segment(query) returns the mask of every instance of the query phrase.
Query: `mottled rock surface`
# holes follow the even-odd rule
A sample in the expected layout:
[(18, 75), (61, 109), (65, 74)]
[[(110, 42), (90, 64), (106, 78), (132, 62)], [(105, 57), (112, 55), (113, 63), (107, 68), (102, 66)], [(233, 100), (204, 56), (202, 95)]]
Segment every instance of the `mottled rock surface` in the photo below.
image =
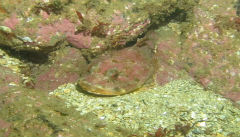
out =
[(19, 74), (15, 73), (10, 69), (6, 67), (4, 67), (0, 65), (0, 71), (1, 69), (0, 76), (0, 94), (2, 94), (6, 92), (12, 88), (13, 88), (21, 84), (21, 78)]
[[(67, 44), (63, 41), (67, 41), (72, 46), (82, 49), (85, 49), (88, 54), (91, 53), (93, 56), (102, 52), (110, 48), (124, 47), (129, 45), (129, 42), (135, 41), (140, 37), (153, 25), (159, 25), (167, 23), (169, 21), (166, 17), (175, 18), (173, 15), (177, 13), (185, 12), (192, 9), (196, 3), (191, 0), (183, 0), (180, 2), (173, 0), (167, 0), (146, 2), (142, 1), (130, 2), (126, 0), (122, 1), (93, 1), (85, 0), (80, 2), (73, 0), (69, 1), (65, 0), (35, 1), (33, 2), (30, 0), (24, 1), (19, 1), (18, 4), (9, 0), (8, 0), (1, 3), (2, 15), (0, 19), (0, 38), (1, 36), (0, 44), (1, 44), (16, 50), (44, 52), (49, 52), (54, 50), (60, 46)], [(13, 3), (9, 7), (8, 3)], [(181, 6), (182, 11), (178, 11)]]
[(51, 136), (84, 137), (108, 137), (112, 136), (121, 137), (130, 136), (136, 133), (133, 133), (118, 126), (111, 125), (102, 121), (98, 119), (94, 115), (89, 113), (84, 116), (80, 116), (78, 112), (73, 109), (75, 108), (68, 108), (63, 104), (63, 100), (54, 97), (50, 97), (46, 94), (35, 90), (31, 90), (19, 87), (20, 88), (12, 89), (8, 90), (8, 92), (1, 94), (0, 99), (1, 100), (0, 105), (0, 137), (27, 136), (31, 137), (36, 136), (47, 137)]
[[(79, 78), (82, 72), (86, 69), (87, 65), (80, 51), (74, 48), (67, 47), (59, 51), (53, 53), (54, 58), (53, 63), (49, 66), (51, 67), (44, 66), (35, 72), (33, 72), (32, 77), (35, 77), (34, 82), (35, 83), (34, 87), (35, 89), (39, 89), (43, 91), (50, 91), (55, 89), (59, 86), (63, 84), (70, 83), (75, 83)], [(35, 71), (35, 69), (32, 70)]]

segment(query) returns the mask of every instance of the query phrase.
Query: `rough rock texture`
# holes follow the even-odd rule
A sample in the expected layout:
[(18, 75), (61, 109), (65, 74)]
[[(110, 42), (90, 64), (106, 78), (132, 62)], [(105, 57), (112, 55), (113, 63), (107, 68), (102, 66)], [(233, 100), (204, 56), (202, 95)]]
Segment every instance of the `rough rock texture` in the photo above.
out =
[[(174, 18), (172, 14), (184, 12), (187, 10), (191, 10), (196, 3), (191, 0), (184, 0), (180, 2), (165, 0), (161, 1), (157, 4), (153, 1), (148, 3), (144, 2), (130, 2), (126, 0), (122, 1), (93, 1), (85, 0), (80, 2), (75, 0), (71, 1), (65, 0), (35, 1), (28, 0), (23, 2), (19, 0), (19, 4), (13, 3), (9, 0), (7, 0), (1, 5), (2, 13), (0, 27), (0, 36), (1, 38), (0, 43), (15, 50), (25, 50), (41, 52), (48, 52), (52, 51), (61, 45), (65, 45), (64, 41), (68, 41), (71, 45), (81, 49), (87, 49), (87, 52), (93, 54), (93, 56), (102, 52), (109, 48), (123, 47), (128, 45), (131, 42), (135, 41), (144, 34), (151, 25), (168, 23), (167, 17)], [(7, 6), (8, 2), (13, 4), (11, 6)], [(146, 9), (152, 9), (149, 11), (143, 11)], [(181, 7), (181, 11), (177, 10)]]
[(27, 89), (19, 87), (15, 89), (10, 89), (7, 93), (1, 94), (0, 99), (1, 100), (0, 105), (0, 137), (9, 137), (24, 136), (31, 137), (36, 136), (47, 137), (51, 136), (84, 137), (108, 137), (112, 136), (121, 137), (131, 136), (133, 133), (118, 126), (111, 125), (100, 120), (90, 113), (84, 116), (80, 116), (77, 111), (74, 110), (74, 108), (68, 108), (63, 104), (63, 100), (54, 97), (50, 97), (42, 92)]
[(45, 91), (50, 91), (55, 89), (59, 86), (66, 83), (72, 83), (76, 82), (79, 78), (80, 74), (85, 70), (87, 66), (86, 62), (82, 56), (81, 52), (78, 50), (74, 48), (67, 47), (59, 51), (55, 52), (52, 56), (54, 56), (54, 60), (52, 64), (50, 64), (50, 67), (44, 66), (39, 69), (41, 70), (36, 70), (34, 69), (32, 70), (37, 72), (33, 72), (32, 77), (35, 77), (34, 82), (35, 83), (34, 88), (39, 89)]
[(159, 36), (153, 40), (155, 40), (157, 60), (159, 60), (158, 66), (158, 70), (155, 81), (159, 84), (163, 84), (183, 76), (181, 75), (186, 72), (207, 89), (209, 89), (221, 94), (235, 101), (235, 102), (239, 101), (240, 83), (240, 74), (239, 41), (239, 17), (237, 17), (230, 1), (224, 3), (227, 7), (220, 7), (217, 5), (222, 5), (220, 1), (212, 1), (209, 3), (205, 1), (201, 1), (199, 6), (194, 9), (195, 20), (189, 26), (187, 22), (178, 23), (172, 22), (156, 30), (154, 35)]
[[(219, 2), (217, 1), (211, 1), (211, 3), (206, 2), (202, 0), (201, 5), (202, 6), (195, 9), (194, 13), (197, 19), (196, 23), (193, 30), (187, 35), (187, 39), (182, 47), (183, 49), (180, 55), (180, 61), (182, 65), (181, 66), (200, 83), (206, 88), (225, 95), (229, 92), (231, 95), (231, 92), (240, 92), (240, 67), (239, 44), (239, 40), (238, 21), (239, 17), (237, 17), (230, 1)], [(218, 6), (220, 5), (225, 5), (225, 7)], [(215, 4), (215, 6), (212, 5)]]
[[(175, 12), (182, 13), (192, 9), (196, 3), (190, 0), (184, 0), (180, 2), (172, 1), (162, 1), (157, 5), (154, 0), (148, 3), (143, 1), (139, 2), (119, 1), (91, 1), (87, 0), (79, 2), (78, 1), (58, 0), (52, 0), (48, 1), (40, 1), (30, 2), (32, 1), (19, 2), (18, 9), (16, 3), (7, 8), (7, 4), (12, 1), (5, 1), (1, 7), (2, 11), (0, 31), (0, 44), (13, 50), (23, 52), (28, 51), (46, 56), (50, 53), (56, 50), (60, 50), (65, 46), (72, 46), (80, 50), (87, 62), (90, 63), (93, 58), (110, 49), (117, 49), (125, 47), (132, 46), (136, 43), (141, 45), (141, 40), (150, 28), (163, 25), (167, 23), (172, 19), (175, 19)], [(48, 89), (53, 89), (66, 82), (74, 82), (78, 77), (76, 73), (70, 73), (59, 75), (62, 71), (56, 69), (57, 67), (53, 64), (47, 69), (35, 69), (33, 72), (39, 73), (39, 71), (44, 71), (39, 74), (29, 74), (35, 81), (35, 88)], [(140, 86), (137, 84), (135, 88), (131, 87), (130, 91)], [(152, 10), (144, 11), (144, 9), (152, 8)], [(177, 11), (180, 7), (182, 8), (181, 12)], [(144, 82), (140, 78), (141, 86)], [(155, 45), (149, 45), (151, 49)], [(34, 84), (28, 83), (26, 84), (32, 86)], [(186, 12), (185, 19), (188, 16)], [(62, 67), (66, 67), (64, 63)], [(135, 79), (132, 79), (135, 84)], [(100, 61), (102, 58), (96, 60)]]
[(1, 69), (0, 76), (0, 94), (2, 94), (6, 92), (12, 88), (13, 88), (21, 84), (21, 78), (19, 74), (15, 73), (10, 69), (6, 67), (4, 67), (0, 65), (0, 71)]
[(155, 80), (156, 84), (161, 85), (163, 85), (173, 80), (175, 80), (179, 78), (183, 78), (183, 75), (187, 74), (181, 69), (176, 66), (174, 61), (178, 58), (178, 54), (180, 53), (179, 42), (180, 41), (177, 34), (167, 27), (165, 28), (158, 29), (161, 31), (156, 31), (152, 34), (157, 38), (154, 38), (155, 42), (156, 51), (155, 56), (156, 64), (157, 68), (156, 69)]

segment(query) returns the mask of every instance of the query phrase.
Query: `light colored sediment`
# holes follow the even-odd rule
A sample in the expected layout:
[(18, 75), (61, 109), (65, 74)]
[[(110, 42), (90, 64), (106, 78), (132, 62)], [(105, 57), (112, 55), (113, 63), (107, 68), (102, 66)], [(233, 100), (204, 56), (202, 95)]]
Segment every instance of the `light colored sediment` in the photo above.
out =
[(218, 135), (228, 136), (231, 132), (240, 134), (240, 110), (233, 106), (230, 101), (210, 91), (206, 91), (201, 87), (189, 80), (176, 80), (162, 87), (158, 86), (154, 86), (150, 88), (142, 88), (139, 92), (135, 92), (121, 96), (109, 97), (96, 97), (84, 94), (76, 90), (75, 84), (66, 84), (61, 86), (53, 92), (49, 94), (55, 95), (66, 100), (67, 106), (75, 106), (81, 115), (92, 112), (98, 116), (102, 120), (113, 123), (132, 130), (137, 131), (153, 133), (160, 127), (170, 129), (174, 129), (175, 124), (180, 124), (184, 125), (188, 124), (193, 126), (187, 136), (199, 137), (203, 136), (205, 137), (207, 133), (213, 135)]

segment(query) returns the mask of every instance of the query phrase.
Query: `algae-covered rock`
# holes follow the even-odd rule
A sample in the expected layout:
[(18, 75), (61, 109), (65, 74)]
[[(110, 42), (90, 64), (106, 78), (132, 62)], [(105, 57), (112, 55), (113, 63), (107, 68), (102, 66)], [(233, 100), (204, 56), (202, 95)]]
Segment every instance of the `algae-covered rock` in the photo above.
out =
[(66, 83), (75, 83), (79, 78), (82, 73), (87, 67), (86, 61), (84, 59), (80, 51), (77, 49), (69, 47), (66, 47), (58, 51), (52, 53), (52, 63), (49, 65), (43, 65), (34, 69), (28, 71), (32, 71), (31, 73), (31, 77), (33, 77), (34, 87), (36, 89), (38, 89), (44, 91), (50, 91), (55, 89), (59, 86)]
[[(122, 1), (99, 1), (97, 0), (93, 1), (85, 0), (80, 2), (76, 1), (59, 0), (41, 1), (34, 1), (28, 0), (26, 1), (19, 1), (19, 3), (15, 3), (10, 1), (4, 1), (1, 7), (5, 12), (0, 15), (1, 24), (0, 22), (1, 28), (7, 28), (7, 30), (12, 30), (10, 34), (0, 28), (0, 38), (1, 36), (0, 44), (10, 47), (15, 50), (25, 50), (41, 52), (48, 52), (53, 50), (64, 43), (63, 41), (67, 41), (72, 45), (78, 48), (88, 49), (87, 51), (93, 54), (100, 53), (109, 48), (123, 47), (130, 44), (129, 42), (135, 41), (147, 31), (152, 24), (166, 24), (171, 19), (175, 19), (175, 13), (188, 14), (186, 10), (191, 10), (197, 2), (190, 0), (177, 1), (173, 0), (169, 1), (161, 0), (163, 1), (136, 1), (130, 2), (126, 0)], [(11, 3), (12, 6), (7, 6), (7, 3)], [(184, 17), (183, 21), (188, 17)]]
[(47, 137), (51, 136), (84, 137), (110, 137), (108, 136), (124, 137), (132, 134), (130, 132), (123, 129), (119, 130), (119, 128), (108, 124), (96, 118), (96, 116), (91, 114), (90, 113), (84, 116), (79, 115), (79, 113), (72, 108), (66, 108), (62, 100), (54, 97), (50, 97), (42, 92), (20, 88), (13, 90), (8, 90), (8, 92), (4, 94), (1, 94), (0, 101), (1, 99), (0, 108), (0, 121), (1, 125), (0, 134), (1, 137), (11, 137), (22, 136), (31, 137), (36, 136)]
[(0, 76), (0, 95), (6, 92), (11, 89), (16, 87), (17, 86), (21, 84), (21, 79), (20, 74), (15, 73), (10, 69), (6, 67), (0, 65), (0, 71), (1, 69)]
[[(240, 71), (239, 67), (240, 63), (239, 48), (239, 23), (237, 22), (238, 18), (236, 14), (236, 10), (234, 8), (233, 1), (211, 1), (210, 3), (206, 1), (202, 1), (200, 4), (201, 6), (195, 8), (194, 13), (196, 17), (196, 24), (194, 24), (193, 30), (188, 33), (186, 41), (185, 40), (181, 47), (183, 49), (179, 55), (178, 61), (175, 61), (178, 66), (184, 69), (206, 88), (225, 95), (229, 97), (233, 95), (232, 93), (233, 92), (239, 92), (234, 95), (237, 95), (240, 91)], [(236, 100), (236, 96), (232, 99)], [(223, 7), (219, 5), (226, 5)], [(226, 94), (232, 94), (229, 96)]]

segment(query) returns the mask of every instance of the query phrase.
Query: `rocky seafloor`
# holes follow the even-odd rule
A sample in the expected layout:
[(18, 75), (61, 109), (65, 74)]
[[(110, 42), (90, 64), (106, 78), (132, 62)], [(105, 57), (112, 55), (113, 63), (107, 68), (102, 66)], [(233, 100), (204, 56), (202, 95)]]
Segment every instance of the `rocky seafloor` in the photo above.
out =
[(5, 0), (0, 2), (0, 136), (7, 137), (33, 137), (37, 136), (44, 137), (110, 137), (236, 137), (240, 135), (240, 30), (240, 1), (236, 0), (178, 0), (84, 0), (80, 1), (74, 0), (21, 0), (17, 1)]
[(168, 130), (165, 136), (188, 136), (201, 137), (218, 135), (227, 136), (236, 136), (240, 134), (240, 110), (232, 105), (232, 102), (210, 91), (206, 91), (201, 87), (192, 81), (190, 80), (177, 80), (169, 83), (164, 86), (155, 86), (141, 89), (136, 92), (121, 96), (111, 97), (94, 97), (78, 92), (74, 84), (69, 84), (63, 85), (49, 94), (58, 96), (66, 101), (67, 106), (75, 106), (80, 115), (88, 114), (90, 112), (94, 113), (97, 117), (103, 121), (106, 121), (115, 125), (119, 125), (136, 132), (137, 131), (142, 134), (151, 133), (155, 133), (160, 128)]

